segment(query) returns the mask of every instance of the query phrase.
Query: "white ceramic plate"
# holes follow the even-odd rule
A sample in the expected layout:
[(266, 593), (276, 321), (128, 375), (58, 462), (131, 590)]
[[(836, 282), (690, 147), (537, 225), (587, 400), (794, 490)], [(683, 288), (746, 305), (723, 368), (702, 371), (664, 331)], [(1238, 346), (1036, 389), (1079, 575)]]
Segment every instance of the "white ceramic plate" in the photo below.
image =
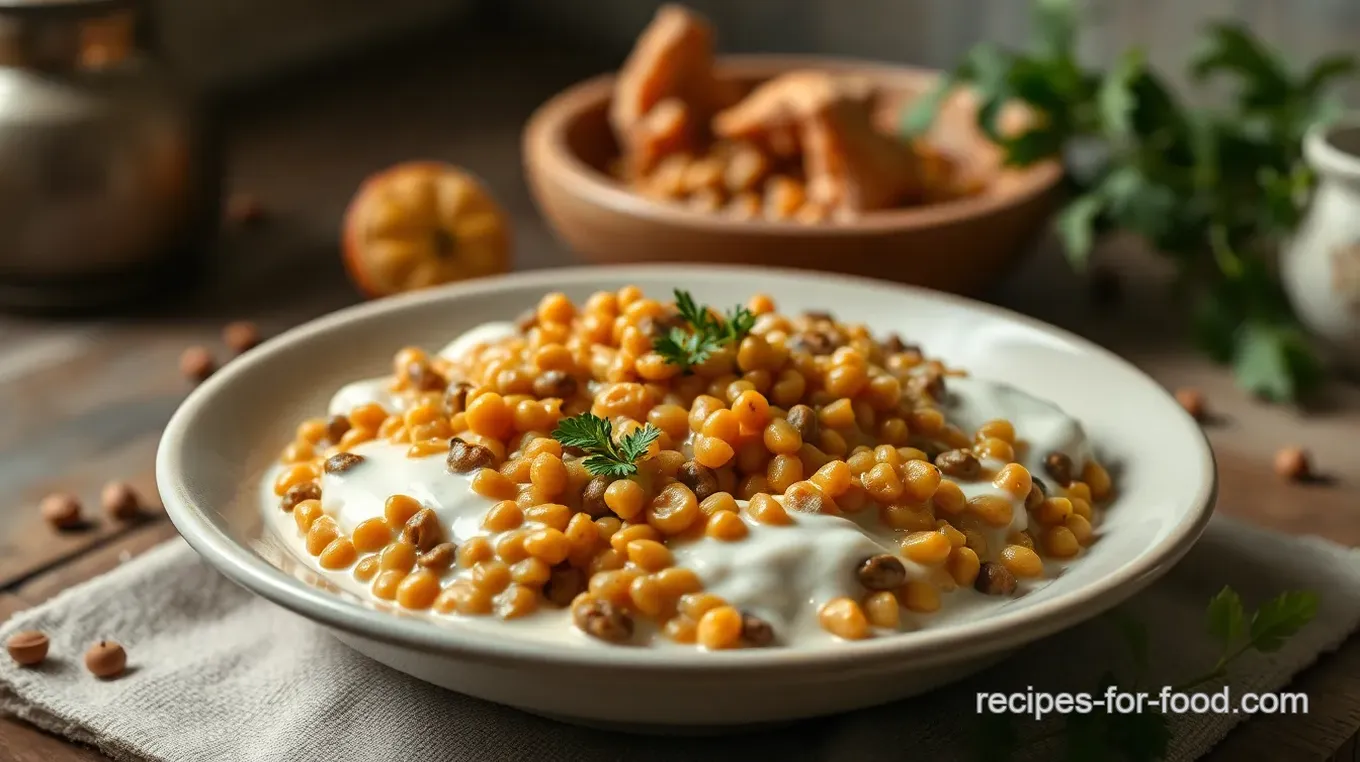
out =
[[(328, 628), (345, 643), (389, 666), (454, 690), (535, 712), (578, 721), (641, 727), (710, 726), (775, 721), (842, 711), (923, 692), (1000, 659), (1017, 647), (1094, 616), (1127, 598), (1166, 572), (1197, 540), (1210, 517), (1216, 484), (1212, 454), (1198, 426), (1156, 383), (1118, 357), (1078, 337), (998, 308), (943, 294), (849, 277), (752, 268), (651, 266), (540, 271), (453, 286), (348, 308), (289, 331), (234, 361), (192, 393), (165, 429), (157, 460), (157, 481), (168, 512), (179, 531), (206, 560), (237, 583)], [(474, 324), (515, 316), (549, 291), (562, 290), (574, 299), (632, 283), (657, 296), (684, 287), (703, 302), (721, 305), (744, 302), (755, 290), (770, 293), (785, 312), (825, 308), (844, 320), (868, 323), (876, 331), (898, 331), (948, 363), (1054, 401), (1082, 421), (1102, 461), (1116, 474), (1119, 497), (1106, 511), (1097, 542), (1059, 577), (1029, 595), (998, 602), (985, 616), (947, 620), (914, 632), (810, 652), (781, 648), (708, 653), (693, 649), (553, 649), (538, 643), (488, 637), (484, 630), (381, 610), (320, 581), (262, 529), (258, 482), (300, 419), (322, 412), (331, 393), (348, 380), (386, 373), (395, 350), (411, 343), (435, 349)]]

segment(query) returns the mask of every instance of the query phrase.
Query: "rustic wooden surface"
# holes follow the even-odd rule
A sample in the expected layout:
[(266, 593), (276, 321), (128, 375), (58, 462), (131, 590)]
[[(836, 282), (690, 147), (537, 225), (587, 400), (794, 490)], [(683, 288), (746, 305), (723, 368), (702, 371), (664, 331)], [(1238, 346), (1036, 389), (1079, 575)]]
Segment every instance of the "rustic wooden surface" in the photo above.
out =
[[(231, 159), (235, 187), (258, 195), (272, 218), (256, 229), (225, 234), (210, 285), (120, 318), (88, 322), (0, 319), (0, 620), (108, 569), (174, 533), (157, 508), (136, 525), (118, 524), (96, 514), (98, 488), (108, 479), (127, 479), (153, 499), (152, 458), (158, 432), (189, 387), (177, 374), (177, 355), (189, 343), (202, 343), (226, 360), (217, 331), (226, 320), (249, 317), (270, 334), (355, 300), (336, 258), (336, 228), (348, 195), (364, 175), (398, 159), (438, 157), (464, 164), (483, 177), (515, 218), (520, 269), (564, 265), (571, 260), (536, 216), (520, 174), (517, 131), (532, 107), (558, 88), (608, 65), (525, 42), (455, 39), (433, 50), (391, 54), (320, 82), (292, 84), (233, 107)], [(1051, 248), (1041, 250), (989, 298), (1080, 332), (1120, 352), (1169, 387), (1192, 385), (1205, 391), (1217, 419), (1208, 430), (1219, 460), (1222, 512), (1285, 532), (1318, 534), (1344, 544), (1360, 546), (1360, 388), (1338, 384), (1329, 389), (1321, 409), (1306, 413), (1254, 402), (1233, 389), (1231, 379), (1178, 342), (1179, 317), (1166, 296), (1157, 263), (1136, 250), (1114, 247), (1107, 255), (1125, 282), (1122, 304), (1093, 304), (1083, 283), (1068, 273)], [(1300, 675), (1293, 687), (1313, 697), (1308, 716), (1256, 718), (1238, 727), (1211, 757), (1223, 760), (1353, 759), (1360, 725), (1360, 639)], [(0, 719), (0, 758), (4, 760), (58, 762), (100, 758), (15, 721)], [(74, 491), (93, 509), (91, 528), (57, 535), (37, 516), (37, 500), (54, 489)], [(1286, 443), (1306, 446), (1333, 481), (1325, 486), (1284, 485), (1271, 473), (1271, 455)]]

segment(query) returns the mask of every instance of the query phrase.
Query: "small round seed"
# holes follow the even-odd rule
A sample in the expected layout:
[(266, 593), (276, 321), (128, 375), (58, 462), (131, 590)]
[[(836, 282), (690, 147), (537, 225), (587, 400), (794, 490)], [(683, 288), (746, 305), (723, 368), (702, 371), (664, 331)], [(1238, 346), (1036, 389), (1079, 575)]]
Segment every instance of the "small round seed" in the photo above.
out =
[(1010, 595), (1015, 591), (1017, 583), (1016, 576), (1000, 563), (990, 562), (985, 562), (980, 565), (979, 572), (974, 584), (975, 589), (985, 594), (992, 595)]
[(307, 481), (295, 485), (288, 490), (281, 499), (280, 506), (283, 511), (290, 512), (300, 503), (306, 500), (318, 500), (321, 496), (320, 487), (315, 482)]
[(44, 519), (55, 529), (63, 530), (75, 528), (82, 523), (82, 511), (80, 503), (76, 497), (68, 493), (55, 493), (44, 498), (40, 505), (40, 511)]
[(607, 601), (598, 599), (590, 599), (573, 607), (573, 619), (578, 628), (590, 636), (609, 642), (624, 642), (631, 638), (633, 633), (633, 621), (628, 614)]
[(410, 544), (423, 551), (431, 551), (442, 540), (442, 531), (437, 517), (433, 510), (428, 508), (422, 508), (407, 521), (401, 533), (402, 541)]
[(540, 398), (557, 398), (567, 400), (571, 399), (576, 393), (579, 385), (576, 379), (570, 375), (560, 370), (550, 370), (541, 374), (534, 380), (532, 388), (535, 395)]
[(605, 494), (612, 480), (606, 476), (595, 476), (587, 484), (582, 495), (581, 510), (592, 517), (596, 518), (610, 514), (610, 510), (605, 501)]
[(975, 455), (970, 451), (961, 449), (955, 449), (943, 452), (936, 456), (934, 460), (935, 465), (945, 474), (959, 479), (972, 480), (977, 478), (981, 470), (981, 464)]
[(418, 556), (416, 562), (419, 566), (436, 571), (443, 571), (449, 569), (456, 556), (457, 546), (450, 542), (443, 542), (435, 545)]
[(495, 454), (488, 448), (481, 445), (471, 444), (460, 438), (455, 437), (450, 440), (450, 447), (447, 459), (447, 469), (453, 473), (471, 473), (483, 468), (493, 467), (495, 460)]
[(696, 498), (701, 501), (720, 491), (718, 479), (713, 470), (693, 460), (689, 460), (682, 465), (677, 475), (679, 481), (689, 487), (694, 493)]
[(1295, 446), (1279, 449), (1274, 458), (1274, 469), (1277, 475), (1288, 481), (1301, 481), (1311, 477), (1311, 467), (1308, 453), (1302, 448)]
[(875, 590), (892, 590), (901, 586), (905, 580), (906, 570), (902, 562), (893, 555), (885, 554), (880, 554), (866, 558), (861, 562), (856, 571), (858, 579), (866, 589)]
[(360, 455), (348, 452), (342, 452), (334, 455), (327, 459), (324, 465), (324, 470), (330, 474), (339, 474), (344, 473), (359, 465), (365, 461), (364, 457)]
[(85, 665), (90, 672), (100, 679), (112, 679), (122, 675), (126, 668), (127, 658), (126, 652), (120, 644), (110, 640), (101, 640), (91, 646), (84, 656)]
[(224, 344), (234, 352), (240, 354), (252, 349), (260, 343), (261, 337), (259, 329), (253, 322), (243, 320), (232, 322), (223, 327), (222, 336)]
[(1205, 397), (1201, 391), (1195, 388), (1185, 387), (1176, 390), (1174, 394), (1176, 400), (1187, 413), (1197, 421), (1202, 421), (1206, 413)]
[(179, 364), (182, 375), (192, 382), (199, 383), (210, 377), (216, 368), (216, 364), (210, 352), (204, 347), (195, 345), (185, 349), (181, 355)]
[(773, 644), (775, 640), (775, 633), (769, 622), (748, 612), (742, 611), (741, 638), (748, 644), (754, 647), (764, 647)]
[(1045, 456), (1044, 462), (1045, 470), (1058, 484), (1065, 487), (1074, 480), (1073, 463), (1068, 455), (1059, 451), (1052, 451)]
[(141, 508), (140, 500), (137, 494), (127, 482), (115, 481), (105, 485), (101, 491), (100, 500), (103, 511), (110, 517), (120, 521), (127, 521), (137, 517)]
[(48, 653), (50, 642), (48, 637), (42, 632), (29, 630), (17, 632), (6, 641), (6, 648), (11, 658), (21, 666), (35, 666), (44, 661)]

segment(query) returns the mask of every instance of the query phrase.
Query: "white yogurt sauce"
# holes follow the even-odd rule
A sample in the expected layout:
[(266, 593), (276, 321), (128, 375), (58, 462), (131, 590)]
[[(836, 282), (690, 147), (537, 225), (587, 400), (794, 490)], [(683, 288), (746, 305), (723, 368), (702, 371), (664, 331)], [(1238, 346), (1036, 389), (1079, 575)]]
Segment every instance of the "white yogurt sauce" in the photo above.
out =
[[(860, 597), (863, 592), (854, 569), (865, 557), (880, 553), (898, 554), (904, 532), (883, 526), (873, 505), (860, 512), (843, 516), (791, 513), (791, 526), (769, 526), (748, 521), (750, 533), (737, 543), (704, 538), (673, 546), (676, 564), (696, 571), (709, 591), (771, 622), (782, 644), (805, 648), (826, 647), (837, 641), (819, 626), (816, 613), (823, 603), (840, 596)], [(352, 449), (366, 460), (343, 474), (322, 474), (322, 508), (347, 533), (365, 519), (382, 516), (387, 496), (405, 493), (434, 511), (455, 543), (489, 533), (481, 527), (482, 518), (494, 502), (471, 491), (469, 475), (448, 473), (443, 456), (407, 458), (407, 446), (372, 440)], [(1016, 459), (1042, 479), (1044, 455), (1057, 449), (1081, 464), (1092, 451), (1080, 424), (1055, 406), (1002, 383), (969, 377), (948, 378), (949, 400), (944, 406), (948, 419), (969, 432), (990, 419), (1009, 419), (1026, 445)], [(579, 647), (604, 647), (571, 626), (568, 612), (547, 608), (517, 620), (426, 613), (431, 619), (448, 619), (493, 633)], [(368, 586), (353, 579), (349, 571), (324, 571), (307, 552), (291, 514), (280, 511), (271, 487), (277, 468), (263, 482), (262, 501), (268, 524), (308, 567), (338, 586), (371, 601)], [(940, 612), (925, 616), (903, 611), (903, 630), (974, 618), (1006, 602), (967, 588), (947, 594)], [(389, 391), (390, 377), (353, 383), (342, 388), (331, 401), (331, 414), (343, 414), (358, 405), (374, 401), (393, 409), (399, 407), (400, 398)], [(471, 330), (439, 352), (450, 359), (516, 332), (509, 323), (493, 323)], [(1010, 526), (989, 528), (984, 532), (993, 560), (1010, 533), (1026, 529), (1028, 516), (1021, 500), (1011, 499), (1014, 517)], [(966, 497), (1005, 493), (986, 481), (959, 483)], [(641, 621), (637, 640), (659, 647), (677, 647)], [(925, 577), (932, 571), (902, 558), (911, 578)], [(1064, 564), (1054, 559), (1045, 559), (1050, 576)], [(1020, 581), (1022, 591), (1043, 582)], [(983, 462), (992, 471), (1004, 464)]]

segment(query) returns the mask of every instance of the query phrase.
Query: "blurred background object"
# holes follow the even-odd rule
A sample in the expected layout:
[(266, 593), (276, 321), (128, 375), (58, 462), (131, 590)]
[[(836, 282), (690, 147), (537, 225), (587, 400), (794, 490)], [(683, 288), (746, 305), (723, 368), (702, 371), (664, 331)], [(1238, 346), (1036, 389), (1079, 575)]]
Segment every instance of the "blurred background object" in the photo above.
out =
[(12, 307), (44, 310), (99, 307), (148, 295), (155, 286), (188, 278), (204, 255), (217, 213), (217, 149), (193, 102), (155, 62), (151, 21), (135, 4), (116, 0), (6, 0), (0, 4), (0, 240), (0, 302)]

